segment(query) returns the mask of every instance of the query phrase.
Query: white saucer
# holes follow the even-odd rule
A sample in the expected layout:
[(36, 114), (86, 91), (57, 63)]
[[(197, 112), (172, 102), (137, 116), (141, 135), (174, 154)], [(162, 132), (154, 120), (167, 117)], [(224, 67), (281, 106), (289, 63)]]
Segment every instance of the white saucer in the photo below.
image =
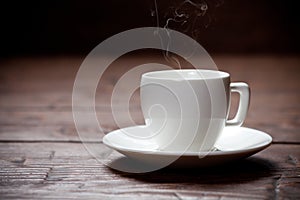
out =
[(167, 161), (178, 166), (188, 167), (201, 166), (210, 166), (248, 157), (264, 149), (270, 145), (272, 141), (271, 136), (264, 132), (254, 129), (243, 127), (226, 127), (215, 145), (218, 151), (204, 152), (185, 152), (165, 151), (157, 150), (158, 146), (153, 142), (143, 139), (138, 139), (138, 136), (146, 136), (145, 132), (141, 133), (144, 129), (144, 126), (137, 126), (133, 127), (130, 127), (113, 131), (104, 136), (103, 141), (104, 144), (109, 147), (132, 159), (146, 163), (153, 164), (159, 164), (164, 161)]

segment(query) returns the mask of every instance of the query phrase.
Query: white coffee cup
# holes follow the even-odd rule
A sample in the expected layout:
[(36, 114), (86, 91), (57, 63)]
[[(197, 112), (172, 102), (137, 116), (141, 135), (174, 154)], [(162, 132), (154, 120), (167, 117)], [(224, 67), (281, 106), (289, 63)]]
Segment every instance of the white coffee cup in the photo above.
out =
[[(211, 150), (225, 126), (241, 126), (246, 116), (249, 104), (250, 96), (249, 86), (245, 83), (230, 83), (230, 75), (225, 72), (210, 70), (204, 70), (188, 69), (186, 70), (169, 70), (149, 72), (142, 75), (141, 85), (140, 89), (141, 95), (141, 105), (146, 125), (152, 133), (149, 139), (156, 142), (160, 150), (171, 151), (178, 151), (182, 152), (187, 151), (195, 152)], [(228, 116), (231, 96), (231, 92), (238, 92), (240, 95), (239, 107), (236, 115), (232, 120), (228, 120)]]

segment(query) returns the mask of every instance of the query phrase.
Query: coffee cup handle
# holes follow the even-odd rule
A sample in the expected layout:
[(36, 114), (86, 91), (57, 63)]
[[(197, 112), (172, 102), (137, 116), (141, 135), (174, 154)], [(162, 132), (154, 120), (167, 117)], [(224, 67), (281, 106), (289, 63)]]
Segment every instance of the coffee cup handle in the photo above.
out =
[(230, 88), (231, 92), (235, 92), (239, 93), (240, 100), (239, 98), (239, 104), (237, 112), (234, 118), (226, 121), (226, 126), (241, 126), (243, 123), (246, 117), (249, 106), (250, 98), (250, 89), (248, 85), (246, 83), (242, 82), (236, 82), (230, 84)]

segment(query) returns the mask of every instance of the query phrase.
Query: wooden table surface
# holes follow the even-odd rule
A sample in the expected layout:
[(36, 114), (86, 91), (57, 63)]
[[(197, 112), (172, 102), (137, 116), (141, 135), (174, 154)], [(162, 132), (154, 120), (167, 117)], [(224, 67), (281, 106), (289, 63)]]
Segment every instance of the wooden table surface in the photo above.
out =
[[(273, 142), (270, 147), (246, 159), (212, 168), (182, 170), (166, 168), (155, 172), (143, 174), (133, 174), (112, 170), (96, 160), (84, 147), (76, 131), (72, 115), (72, 89), (76, 73), (84, 57), (50, 57), (28, 58), (13, 58), (0, 60), (0, 195), (0, 199), (76, 198), (89, 199), (206, 199), (300, 199), (300, 56), (260, 55), (253, 56), (215, 55), (214, 59), (220, 69), (231, 73), (232, 81), (245, 81), (251, 86), (251, 105), (244, 126), (259, 129), (268, 133), (273, 137)], [(98, 119), (104, 129), (104, 133), (98, 133), (87, 128), (87, 132), (94, 134), (98, 137), (118, 128), (114, 121), (108, 108), (110, 95), (114, 85), (120, 76), (133, 66), (142, 63), (141, 57), (130, 56), (114, 63), (110, 70), (103, 77), (103, 85), (98, 87), (96, 102)], [(136, 93), (130, 101), (133, 119), (137, 123), (143, 124), (138, 93)], [(124, 112), (120, 103), (118, 115), (122, 118)]]

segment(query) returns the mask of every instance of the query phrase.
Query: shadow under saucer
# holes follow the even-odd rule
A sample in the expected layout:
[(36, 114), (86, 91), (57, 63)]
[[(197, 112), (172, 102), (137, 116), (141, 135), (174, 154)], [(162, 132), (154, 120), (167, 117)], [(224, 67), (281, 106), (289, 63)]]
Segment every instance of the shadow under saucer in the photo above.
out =
[[(260, 158), (252, 157), (218, 165), (211, 167), (191, 167), (185, 168), (182, 166), (170, 165), (164, 168), (153, 171), (156, 166), (152, 165), (147, 165), (138, 161), (126, 157), (122, 157), (112, 161), (108, 166), (110, 167), (110, 170), (122, 176), (137, 179), (140, 181), (155, 183), (159, 182), (160, 183), (201, 183), (210, 184), (233, 183), (247, 182), (256, 180), (261, 178), (266, 177), (272, 176), (272, 172), (276, 167), (276, 165), (268, 160)], [(118, 171), (118, 169), (126, 169), (123, 171)], [(142, 173), (148, 169), (148, 173)]]

